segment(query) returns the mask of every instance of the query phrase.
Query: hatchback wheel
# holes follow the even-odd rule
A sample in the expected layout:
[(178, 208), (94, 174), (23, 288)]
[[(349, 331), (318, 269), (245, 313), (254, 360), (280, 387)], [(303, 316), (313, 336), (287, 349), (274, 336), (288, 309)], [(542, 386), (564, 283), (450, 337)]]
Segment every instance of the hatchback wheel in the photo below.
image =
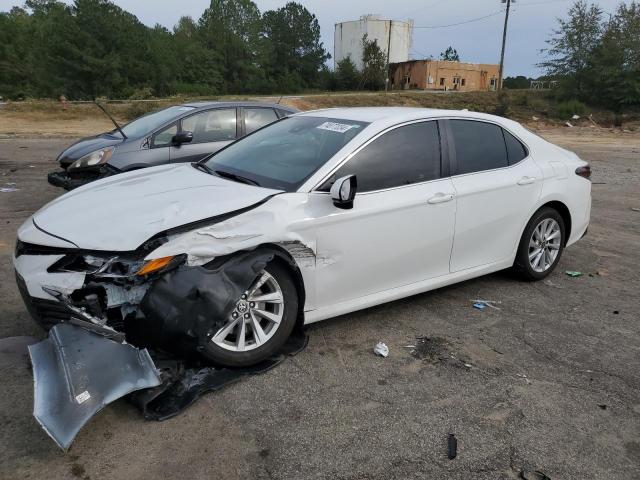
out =
[(237, 300), (234, 308), (222, 326), (214, 333), (202, 352), (206, 357), (221, 365), (232, 367), (239, 367), (253, 365), (271, 356), (283, 346), (295, 326), (298, 308), (298, 299), (296, 287), (288, 271), (276, 262), (271, 262), (257, 277), (248, 289)]
[(558, 264), (565, 245), (565, 227), (563, 219), (557, 211), (546, 206), (535, 213), (525, 229), (519, 245), (514, 266), (520, 275), (527, 280), (541, 280), (550, 274)]

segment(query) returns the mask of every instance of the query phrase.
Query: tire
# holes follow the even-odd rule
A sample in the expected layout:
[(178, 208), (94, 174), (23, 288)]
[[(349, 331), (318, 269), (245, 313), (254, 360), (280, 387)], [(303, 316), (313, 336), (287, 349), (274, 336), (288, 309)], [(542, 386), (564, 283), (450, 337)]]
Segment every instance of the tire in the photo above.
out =
[[(566, 240), (565, 225), (561, 215), (555, 209), (548, 207), (543, 207), (534, 214), (526, 226), (519, 244), (514, 265), (514, 269), (521, 278), (528, 281), (538, 281), (547, 277), (556, 267), (559, 262), (563, 252)], [(553, 251), (557, 252), (552, 259)], [(530, 255), (533, 256), (530, 261)]]
[[(271, 261), (256, 279), (248, 291), (249, 292), (262, 278), (269, 277), (265, 283), (252, 295), (239, 299), (234, 311), (236, 317), (230, 316), (225, 324), (212, 338), (201, 352), (203, 356), (219, 365), (229, 367), (245, 367), (257, 364), (278, 352), (287, 340), (296, 324), (298, 309), (298, 292), (290, 274), (285, 267), (276, 261)], [(266, 295), (271, 295), (274, 302), (280, 292), (282, 297), (281, 311), (277, 310), (278, 303), (250, 302), (252, 298), (267, 298)], [(281, 317), (274, 331), (269, 330), (275, 323), (267, 318), (261, 316), (258, 312), (265, 312), (273, 317)], [(245, 348), (239, 348), (239, 336), (244, 321), (244, 330)], [(255, 321), (258, 321), (262, 333), (256, 334)], [(262, 342), (258, 339), (264, 334), (266, 340)], [(231, 326), (232, 322), (236, 322), (236, 326)], [(225, 328), (230, 331), (225, 334)], [(244, 317), (249, 314), (249, 318)]]

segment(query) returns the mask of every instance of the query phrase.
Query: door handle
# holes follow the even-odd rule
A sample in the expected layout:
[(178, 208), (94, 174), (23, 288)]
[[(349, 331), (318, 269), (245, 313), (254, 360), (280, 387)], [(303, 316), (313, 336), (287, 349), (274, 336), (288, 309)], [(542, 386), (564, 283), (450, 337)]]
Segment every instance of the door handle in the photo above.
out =
[(436, 204), (448, 202), (452, 200), (453, 200), (454, 196), (453, 194), (447, 194), (439, 193), (434, 196), (428, 199), (428, 203), (431, 204)]
[(523, 176), (517, 183), (517, 184), (522, 186), (524, 185), (528, 185), (533, 183), (536, 181), (536, 177)]

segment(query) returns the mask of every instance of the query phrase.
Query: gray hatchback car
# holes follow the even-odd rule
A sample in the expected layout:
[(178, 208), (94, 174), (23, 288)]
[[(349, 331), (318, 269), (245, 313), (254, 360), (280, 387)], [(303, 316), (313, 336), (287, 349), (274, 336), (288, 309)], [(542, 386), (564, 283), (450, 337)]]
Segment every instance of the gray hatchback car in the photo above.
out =
[(62, 152), (57, 159), (63, 170), (49, 173), (48, 178), (49, 183), (69, 190), (98, 179), (126, 171), (169, 163), (195, 162), (217, 151), (235, 140), (283, 117), (298, 111), (282, 105), (245, 102), (198, 102), (173, 106), (145, 115), (109, 132), (81, 139)]

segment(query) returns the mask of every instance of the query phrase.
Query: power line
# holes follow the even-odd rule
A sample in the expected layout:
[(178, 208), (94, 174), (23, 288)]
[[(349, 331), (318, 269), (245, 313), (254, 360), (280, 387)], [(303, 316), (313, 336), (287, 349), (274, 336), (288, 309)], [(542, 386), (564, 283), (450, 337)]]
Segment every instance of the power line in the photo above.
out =
[(446, 25), (426, 26), (414, 26), (415, 29), (429, 29), (446, 28), (461, 25), (467, 24), (479, 21), (501, 14), (507, 10), (502, 8), (501, 10), (494, 12), (490, 14), (465, 21)]

